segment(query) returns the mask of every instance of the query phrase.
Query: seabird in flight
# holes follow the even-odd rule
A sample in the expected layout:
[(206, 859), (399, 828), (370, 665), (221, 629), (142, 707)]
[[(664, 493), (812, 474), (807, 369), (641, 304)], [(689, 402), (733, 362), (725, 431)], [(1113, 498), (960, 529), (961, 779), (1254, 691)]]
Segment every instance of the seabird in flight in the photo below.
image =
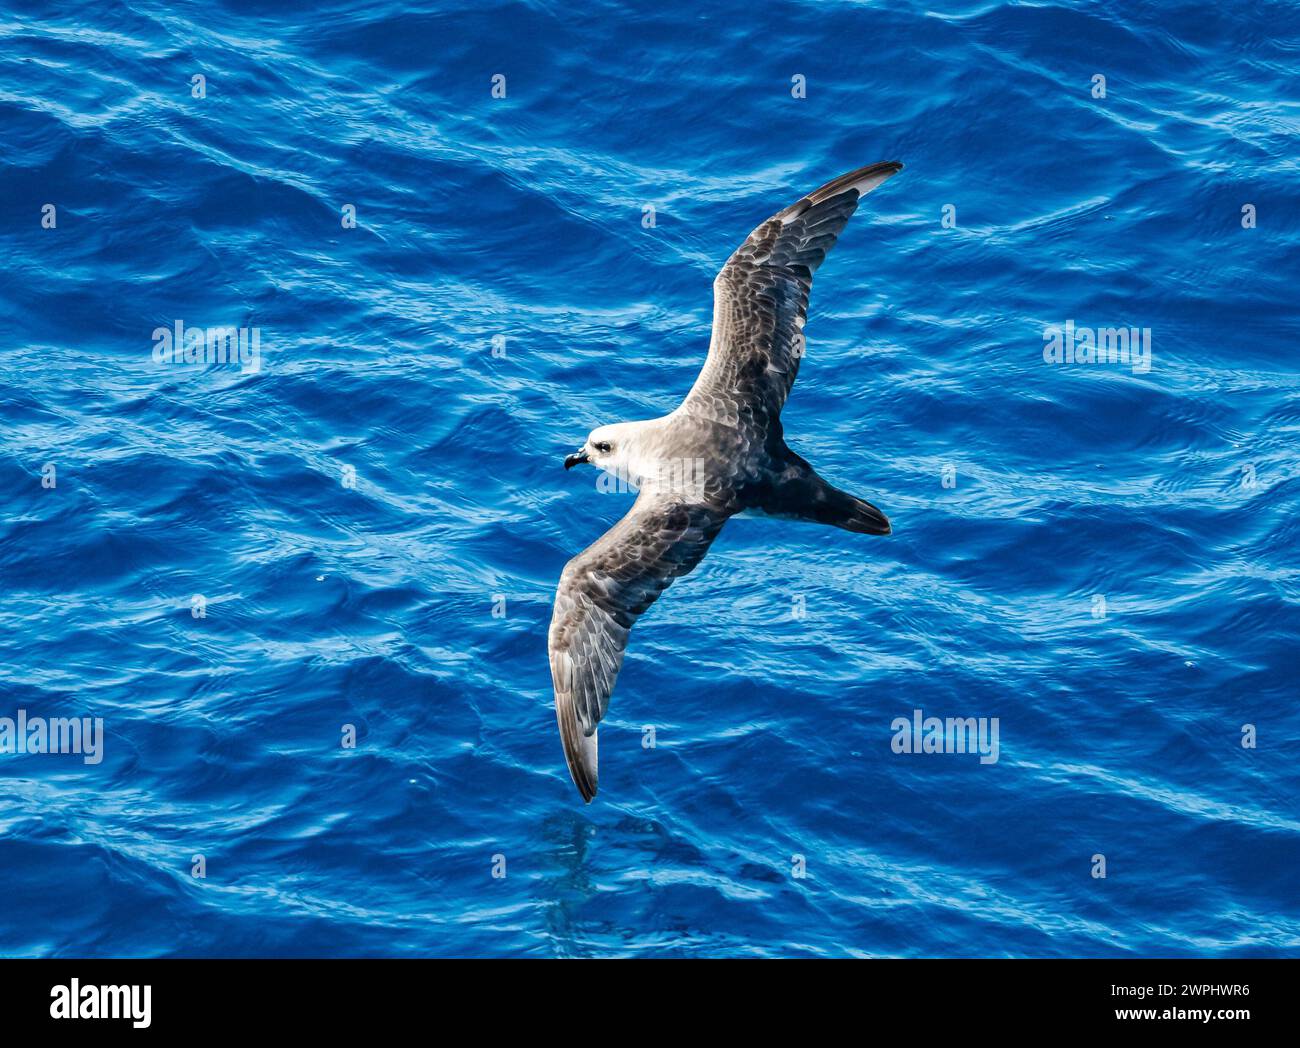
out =
[(559, 581), (548, 640), (557, 718), (569, 771), (585, 802), (598, 790), (597, 728), (606, 713), (632, 625), (674, 580), (694, 570), (729, 517), (744, 512), (828, 524), (855, 533), (889, 535), (890, 523), (877, 507), (830, 484), (784, 442), (780, 413), (796, 377), (804, 347), (803, 335), (812, 277), (864, 196), (903, 168), (893, 161), (873, 164), (838, 177), (760, 224), (730, 257), (715, 279), (712, 337), (704, 367), (684, 401), (665, 418), (610, 424), (593, 430), (582, 447), (564, 460), (565, 469), (588, 462), (630, 483), (640, 491), (630, 511), (602, 537), (567, 563)]

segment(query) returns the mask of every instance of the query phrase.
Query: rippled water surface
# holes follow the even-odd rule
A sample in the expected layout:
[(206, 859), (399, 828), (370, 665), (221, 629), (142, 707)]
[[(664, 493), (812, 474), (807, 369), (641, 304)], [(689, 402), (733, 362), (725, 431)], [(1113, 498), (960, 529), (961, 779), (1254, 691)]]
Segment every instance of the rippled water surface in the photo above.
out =
[[(518, 4), (9, 3), (0, 14), (0, 424), (0, 717), (102, 717), (103, 757), (0, 753), (0, 953), (27, 955), (1198, 955), (1295, 953), (1300, 945), (1300, 794), (1297, 296), (1300, 17), (1293, 5), (792, 3)], [(674, 586), (638, 625), (601, 737), (601, 795), (585, 807), (567, 777), (552, 712), (545, 632), (561, 566), (623, 513), (630, 500), (559, 464), (595, 424), (668, 412), (693, 382), (709, 338), (712, 275), (753, 225), (831, 176), (885, 158), (907, 168), (863, 203), (814, 285), (805, 366), (784, 415), (788, 441), (833, 481), (880, 504), (896, 528), (887, 539), (758, 519), (729, 523), (700, 569)], [(260, 368), (156, 363), (152, 331), (177, 324), (259, 328)], [(1151, 368), (1044, 362), (1044, 330), (1063, 324), (1150, 329)], [(999, 756), (894, 753), (893, 720), (923, 716), (998, 718)]]

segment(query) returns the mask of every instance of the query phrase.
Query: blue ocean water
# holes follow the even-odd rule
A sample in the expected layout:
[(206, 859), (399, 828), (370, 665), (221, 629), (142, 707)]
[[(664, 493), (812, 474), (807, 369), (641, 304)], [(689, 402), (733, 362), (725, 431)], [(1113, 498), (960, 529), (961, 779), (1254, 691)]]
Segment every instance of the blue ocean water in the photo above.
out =
[[(0, 753), (0, 952), (6, 955), (1051, 956), (1295, 954), (1300, 946), (1300, 793), (1297, 296), (1300, 17), (1292, 4), (835, 2), (687, 3), (11, 3), (0, 18), (0, 321), (0, 717), (103, 718), (103, 756)], [(700, 568), (672, 588), (638, 625), (601, 734), (601, 794), (585, 807), (567, 777), (552, 711), (545, 635), (561, 566), (626, 511), (631, 499), (559, 464), (597, 424), (666, 413), (690, 387), (708, 345), (713, 274), (757, 222), (844, 170), (890, 158), (908, 166), (861, 206), (814, 283), (805, 363), (784, 415), (787, 439), (832, 481), (879, 504), (896, 529), (887, 539), (762, 520), (731, 521)], [(258, 328), (259, 367), (157, 362), (154, 332), (181, 324)], [(1044, 361), (1045, 330), (1073, 326), (1150, 329), (1151, 368)], [(894, 753), (895, 718), (998, 718), (999, 757)]]

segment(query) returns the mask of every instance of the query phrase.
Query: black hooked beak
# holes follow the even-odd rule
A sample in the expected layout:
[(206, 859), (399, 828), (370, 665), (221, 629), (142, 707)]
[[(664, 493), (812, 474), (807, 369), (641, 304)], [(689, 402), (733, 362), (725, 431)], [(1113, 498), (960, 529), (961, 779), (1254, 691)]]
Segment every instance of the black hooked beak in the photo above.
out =
[(567, 471), (576, 465), (590, 462), (585, 448), (567, 456), (564, 461), (564, 467)]

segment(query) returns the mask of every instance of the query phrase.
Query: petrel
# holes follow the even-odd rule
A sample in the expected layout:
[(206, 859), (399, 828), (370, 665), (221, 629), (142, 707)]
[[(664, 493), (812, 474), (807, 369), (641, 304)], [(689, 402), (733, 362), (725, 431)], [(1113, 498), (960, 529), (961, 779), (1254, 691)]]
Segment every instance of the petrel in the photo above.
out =
[(557, 719), (569, 771), (584, 800), (590, 802), (598, 788), (597, 728), (606, 711), (633, 624), (674, 580), (694, 570), (729, 517), (745, 512), (830, 525), (855, 533), (886, 535), (892, 530), (886, 516), (873, 504), (832, 486), (786, 444), (779, 414), (796, 377), (804, 349), (803, 336), (812, 277), (864, 196), (903, 168), (901, 162), (879, 162), (842, 175), (761, 223), (729, 258), (715, 279), (712, 336), (704, 367), (683, 402), (666, 417), (601, 426), (592, 431), (581, 448), (563, 461), (566, 469), (588, 462), (627, 482), (640, 492), (630, 511), (602, 537), (567, 563), (559, 580), (548, 640)]

